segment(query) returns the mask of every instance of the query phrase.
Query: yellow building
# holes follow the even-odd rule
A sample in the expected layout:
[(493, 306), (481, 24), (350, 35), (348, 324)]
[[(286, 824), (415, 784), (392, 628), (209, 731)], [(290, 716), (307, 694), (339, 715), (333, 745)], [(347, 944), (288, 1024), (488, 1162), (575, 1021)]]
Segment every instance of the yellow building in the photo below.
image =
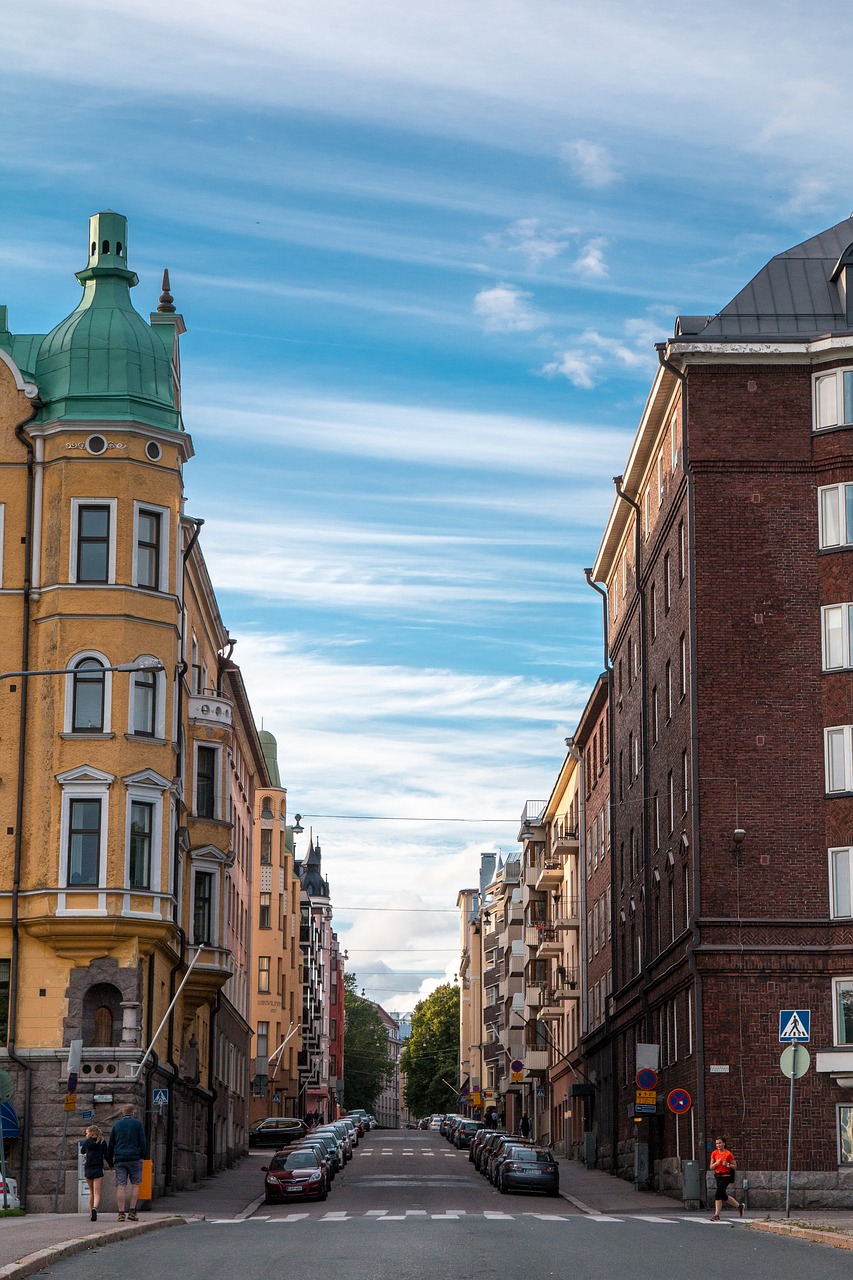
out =
[(254, 971), (251, 984), (251, 1021), (255, 1036), (250, 1109), (252, 1122), (273, 1115), (296, 1115), (299, 1098), (298, 1058), (302, 1043), (302, 957), (299, 943), (300, 881), (295, 869), (292, 827), (287, 824), (286, 791), (280, 783), (275, 737), (264, 729), (260, 734), (271, 784), (257, 793), (255, 812), (253, 938)]
[[(256, 787), (269, 784), (266, 764), (198, 543), (199, 523), (184, 514), (182, 470), (194, 451), (181, 419), (179, 339), (185, 328), (165, 284), (158, 309), (147, 322), (131, 306), (126, 219), (108, 211), (90, 219), (87, 266), (77, 274), (84, 293), (76, 310), (46, 335), (15, 335), (0, 308), (0, 628), (3, 639), (0, 733), (0, 899), (0, 1066), (12, 1075), (22, 1135), (10, 1145), (12, 1166), (29, 1209), (52, 1209), (66, 1093), (66, 1045), (82, 1039), (77, 1105), (106, 1130), (125, 1101), (136, 1101), (149, 1133), (156, 1192), (211, 1171), (244, 1146), (250, 1048), (249, 1002), (252, 829)], [(61, 1208), (76, 1208), (76, 1160), (70, 1143)], [(68, 1132), (76, 1139), (83, 1129), (75, 1113)]]

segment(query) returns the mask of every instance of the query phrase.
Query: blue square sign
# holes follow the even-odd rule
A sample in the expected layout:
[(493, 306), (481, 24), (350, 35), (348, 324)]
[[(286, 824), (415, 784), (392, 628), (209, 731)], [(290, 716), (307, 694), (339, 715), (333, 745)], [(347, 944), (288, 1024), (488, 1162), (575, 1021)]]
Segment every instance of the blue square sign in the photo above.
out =
[(780, 1010), (779, 1019), (779, 1041), (786, 1043), (807, 1043), (810, 1039), (810, 1010), (801, 1010), (790, 1009)]

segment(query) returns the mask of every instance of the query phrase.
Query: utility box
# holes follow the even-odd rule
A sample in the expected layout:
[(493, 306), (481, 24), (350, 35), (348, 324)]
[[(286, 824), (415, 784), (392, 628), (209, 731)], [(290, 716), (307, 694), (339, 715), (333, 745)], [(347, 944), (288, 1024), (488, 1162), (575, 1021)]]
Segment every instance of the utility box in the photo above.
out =
[(585, 1131), (583, 1136), (584, 1138), (584, 1160), (585, 1166), (589, 1169), (595, 1169), (597, 1161), (597, 1134), (593, 1131)]
[(682, 1198), (686, 1208), (694, 1208), (698, 1209), (702, 1208), (703, 1192), (703, 1178), (699, 1162), (695, 1160), (683, 1160), (682, 1165)]

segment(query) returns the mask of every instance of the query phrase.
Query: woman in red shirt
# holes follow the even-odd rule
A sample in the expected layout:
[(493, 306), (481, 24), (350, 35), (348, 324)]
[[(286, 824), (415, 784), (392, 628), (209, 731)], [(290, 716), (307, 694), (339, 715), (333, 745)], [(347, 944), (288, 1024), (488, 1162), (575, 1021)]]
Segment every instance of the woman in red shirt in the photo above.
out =
[(728, 1149), (724, 1138), (718, 1137), (715, 1141), (715, 1150), (711, 1152), (710, 1163), (710, 1169), (715, 1178), (715, 1212), (710, 1221), (719, 1221), (723, 1203), (727, 1201), (730, 1205), (738, 1210), (740, 1217), (744, 1215), (745, 1203), (737, 1201), (733, 1196), (729, 1194), (728, 1189), (733, 1180), (736, 1164), (734, 1157)]

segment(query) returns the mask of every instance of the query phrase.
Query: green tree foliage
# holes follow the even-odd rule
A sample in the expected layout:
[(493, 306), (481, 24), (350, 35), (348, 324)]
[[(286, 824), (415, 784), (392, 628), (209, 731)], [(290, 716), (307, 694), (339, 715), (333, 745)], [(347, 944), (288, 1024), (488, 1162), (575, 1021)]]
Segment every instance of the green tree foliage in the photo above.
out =
[(401, 1069), (405, 1074), (405, 1101), (411, 1113), (420, 1116), (452, 1110), (458, 1099), (459, 1019), (460, 996), (458, 986), (448, 983), (439, 987), (426, 999), (418, 1003), (412, 1016), (412, 1031), (401, 1056)]
[(344, 1087), (344, 1108), (361, 1107), (370, 1112), (374, 1109), (383, 1090), (394, 1073), (394, 1062), (388, 1051), (388, 1036), (381, 1017), (371, 1002), (357, 995), (355, 975), (348, 973), (344, 977), (345, 989)]

